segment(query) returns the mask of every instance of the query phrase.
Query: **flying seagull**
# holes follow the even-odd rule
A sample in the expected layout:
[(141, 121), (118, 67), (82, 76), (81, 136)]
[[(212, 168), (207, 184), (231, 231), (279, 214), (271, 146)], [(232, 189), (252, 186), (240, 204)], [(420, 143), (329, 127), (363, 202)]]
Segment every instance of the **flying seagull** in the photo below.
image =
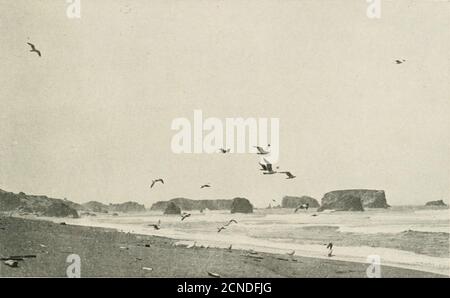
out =
[(219, 227), (217, 232), (219, 233), (223, 230), (226, 229), (225, 226), (221, 226), (223, 227)]
[(159, 219), (157, 224), (151, 224), (147, 225), (150, 226), (154, 228), (156, 230), (162, 229), (161, 228), (161, 222)]
[(221, 148), (219, 149), (221, 153), (225, 154), (230, 152), (231, 149), (227, 149)]
[(150, 187), (151, 188), (155, 187), (153, 186), (158, 182), (162, 182), (160, 183), (164, 184), (164, 180), (159, 178), (159, 179), (152, 180), (152, 183)]
[(307, 203), (303, 204), (302, 204), (296, 207), (294, 211), (295, 214), (299, 209), (303, 209), (308, 210), (309, 206), (309, 204)]
[(206, 188), (210, 188), (211, 187), (210, 184), (205, 184), (200, 187), (201, 189)]
[(404, 59), (400, 59), (402, 60), (398, 59), (396, 60), (395, 61), (396, 64), (401, 64), (407, 61)]
[(223, 226), (228, 226), (232, 223), (236, 223), (237, 225), (237, 221), (233, 219), (231, 219), (228, 223)]
[(293, 179), (297, 177), (295, 176), (290, 172), (288, 171), (283, 171), (285, 172), (279, 172), (279, 173), (288, 175), (287, 176), (286, 180), (287, 179)]
[(27, 43), (31, 48), (30, 52), (35, 52), (37, 53), (40, 58), (41, 56), (41, 52), (38, 50), (36, 48), (34, 44), (27, 42)]
[(185, 213), (181, 215), (181, 221), (182, 221), (187, 218), (191, 216), (191, 214), (189, 213)]
[[(260, 155), (266, 155), (270, 153), (270, 152), (263, 149), (262, 147), (258, 146), (253, 146), (258, 150), (257, 154)], [(270, 144), (267, 146), (270, 147)]]
[(267, 169), (262, 173), (266, 175), (270, 174), (274, 174), (278, 172), (274, 171), (273, 172), (272, 164), (264, 158), (264, 160), (266, 163), (266, 165), (265, 165)]

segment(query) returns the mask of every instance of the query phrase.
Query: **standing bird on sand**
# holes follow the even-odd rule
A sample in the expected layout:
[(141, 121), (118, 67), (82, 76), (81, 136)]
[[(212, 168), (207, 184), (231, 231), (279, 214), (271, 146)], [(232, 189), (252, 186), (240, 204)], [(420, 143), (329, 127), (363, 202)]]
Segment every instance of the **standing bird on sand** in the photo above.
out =
[(183, 213), (181, 216), (181, 221), (182, 221), (187, 218), (191, 216), (191, 214), (189, 213)]
[(156, 230), (160, 230), (161, 228), (161, 222), (159, 219), (157, 224), (151, 224), (147, 225), (150, 226), (154, 228)]
[(156, 183), (159, 182), (163, 184), (164, 184), (164, 180), (160, 178), (158, 179), (152, 180), (152, 184), (151, 184), (150, 188), (153, 188)]
[(34, 44), (27, 42), (27, 43), (31, 48), (30, 52), (34, 52), (37, 53), (38, 56), (41, 57), (41, 52), (38, 50), (36, 48)]
[(332, 257), (333, 256), (332, 252), (333, 254), (333, 243), (331, 242), (325, 247), (329, 250), (328, 257)]
[(303, 204), (302, 204), (295, 208), (294, 213), (296, 213), (299, 209), (303, 209), (308, 210), (309, 206), (309, 204), (307, 203)]
[(287, 176), (286, 180), (287, 179), (293, 179), (297, 177), (295, 176), (291, 173), (292, 172), (286, 171), (282, 172), (278, 172), (281, 174), (286, 174)]

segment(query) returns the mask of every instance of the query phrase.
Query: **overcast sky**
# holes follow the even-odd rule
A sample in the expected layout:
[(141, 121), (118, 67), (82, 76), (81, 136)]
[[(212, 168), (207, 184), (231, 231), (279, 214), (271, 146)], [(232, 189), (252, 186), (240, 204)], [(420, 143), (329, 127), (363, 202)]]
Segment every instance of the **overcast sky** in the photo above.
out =
[[(69, 199), (78, 202), (96, 200), (108, 203), (134, 200), (149, 206), (154, 202), (180, 196), (198, 199), (230, 198), (244, 195), (257, 206), (267, 206), (271, 200), (287, 195), (310, 195), (319, 199), (330, 190), (355, 188), (384, 189), (390, 204), (422, 204), (429, 200), (450, 199), (450, 103), (449, 52), (450, 4), (444, 1), (382, 1), (381, 19), (369, 19), (366, 15), (367, 2), (363, 0), (327, 1), (138, 1), (82, 0), (82, 19), (69, 19), (66, 15), (66, 0), (0, 1), (0, 189)], [(179, 117), (193, 118), (193, 109), (201, 109), (204, 117), (280, 118), (280, 167), (296, 173), (297, 179), (285, 180), (283, 175), (265, 176), (258, 169), (258, 157), (253, 154), (175, 154), (171, 152), (172, 120)], [(149, 185), (155, 177), (163, 177), (167, 183), (150, 190)], [(26, 42), (33, 42), (42, 52), (42, 58), (30, 52)], [(213, 188), (200, 190), (199, 185), (210, 182)], [(405, 63), (396, 65), (394, 59), (406, 59)]]

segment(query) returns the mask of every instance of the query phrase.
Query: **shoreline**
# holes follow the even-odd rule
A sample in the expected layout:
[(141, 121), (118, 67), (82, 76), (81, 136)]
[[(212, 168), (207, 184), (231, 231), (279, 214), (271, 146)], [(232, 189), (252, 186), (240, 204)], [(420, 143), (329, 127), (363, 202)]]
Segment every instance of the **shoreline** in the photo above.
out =
[[(207, 271), (217, 273), (222, 277), (355, 277), (365, 278), (369, 264), (337, 260), (261, 252), (255, 252), (243, 249), (228, 249), (212, 247), (188, 247), (177, 240), (161, 236), (152, 236), (120, 232), (113, 229), (72, 225), (64, 225), (41, 219), (29, 219), (0, 216), (0, 253), (2, 257), (26, 254), (35, 254), (36, 258), (21, 261), (18, 268), (12, 268), (0, 263), (0, 277), (64, 277), (68, 264), (65, 259), (71, 254), (78, 254), (81, 259), (81, 277), (208, 277)], [(427, 272), (381, 265), (382, 277), (437, 277), (445, 278), (449, 276)]]

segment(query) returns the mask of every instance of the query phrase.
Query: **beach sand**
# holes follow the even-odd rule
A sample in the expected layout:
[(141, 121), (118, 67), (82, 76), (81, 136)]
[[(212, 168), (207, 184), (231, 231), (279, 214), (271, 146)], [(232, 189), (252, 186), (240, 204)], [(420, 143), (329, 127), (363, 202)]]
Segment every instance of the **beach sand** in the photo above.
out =
[[(0, 220), (0, 257), (16, 255), (36, 255), (36, 258), (30, 258), (19, 262), (19, 267), (15, 268), (8, 267), (2, 261), (0, 268), (0, 277), (65, 277), (67, 268), (70, 264), (65, 261), (70, 254), (78, 254), (81, 259), (81, 277), (208, 277), (208, 271), (217, 273), (224, 277), (365, 277), (368, 264), (313, 258), (264, 253), (251, 254), (244, 250), (230, 250), (218, 248), (208, 248), (175, 246), (176, 240), (154, 236), (149, 236), (120, 232), (113, 229), (63, 225), (47, 221), (2, 216)], [(382, 266), (381, 271), (382, 277), (447, 277), (442, 275), (406, 269)], [(142, 267), (153, 268), (147, 271)]]

